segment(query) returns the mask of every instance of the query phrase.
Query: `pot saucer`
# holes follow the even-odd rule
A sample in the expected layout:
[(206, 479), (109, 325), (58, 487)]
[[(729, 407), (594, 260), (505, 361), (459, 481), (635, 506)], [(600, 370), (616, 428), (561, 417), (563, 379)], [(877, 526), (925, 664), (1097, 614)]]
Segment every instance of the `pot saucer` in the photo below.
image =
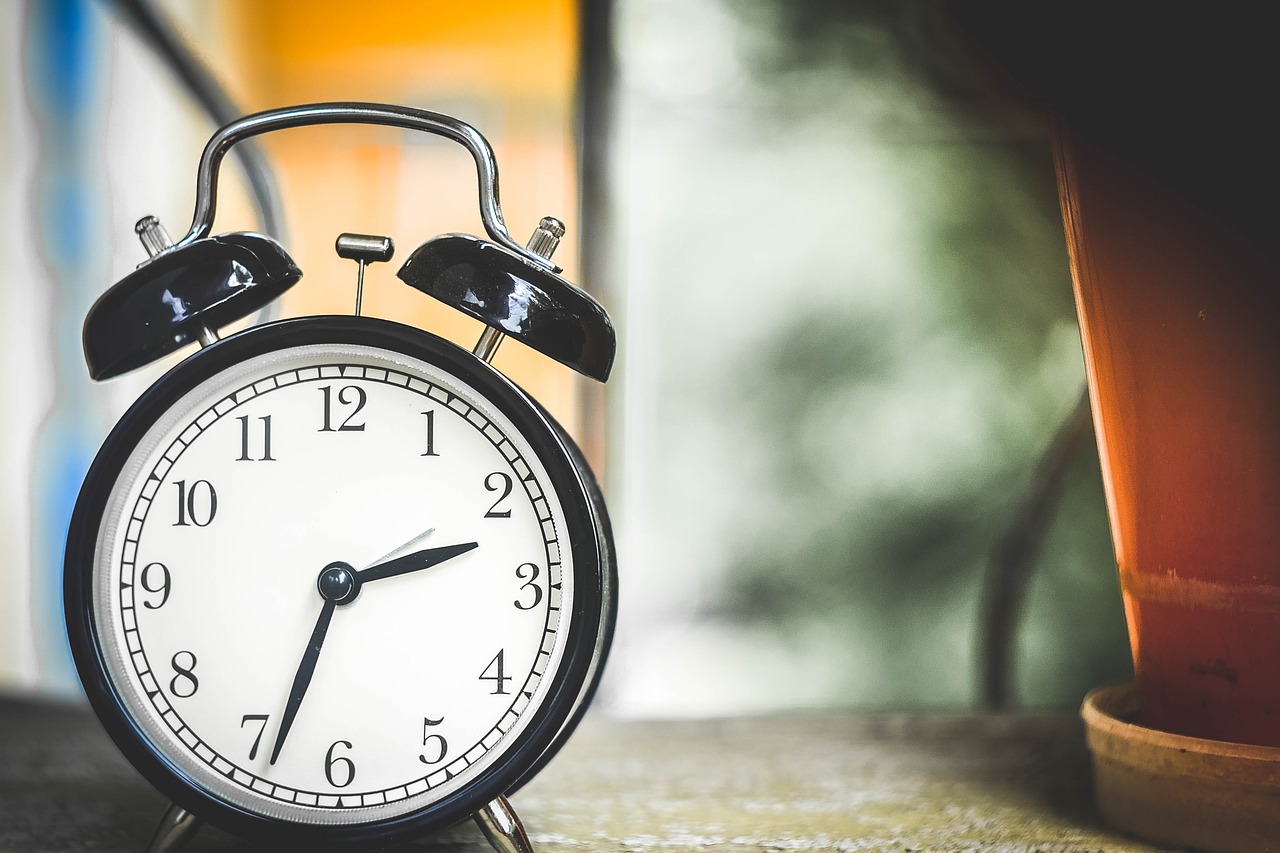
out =
[(1195, 738), (1158, 731), (1139, 724), (1137, 696), (1132, 683), (1094, 690), (1085, 698), (1081, 711), (1092, 756), (1095, 799), (1102, 814), (1112, 826), (1152, 842), (1229, 853), (1280, 851), (1280, 749)]

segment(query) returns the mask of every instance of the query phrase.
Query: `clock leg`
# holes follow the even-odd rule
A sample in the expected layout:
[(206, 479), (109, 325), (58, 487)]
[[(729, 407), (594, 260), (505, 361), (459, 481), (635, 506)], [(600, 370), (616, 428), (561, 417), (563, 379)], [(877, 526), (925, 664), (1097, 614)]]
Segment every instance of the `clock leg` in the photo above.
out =
[(202, 824), (200, 820), (176, 804), (171, 804), (158, 825), (146, 853), (172, 853), (187, 843), (196, 833)]
[(500, 853), (534, 853), (534, 849), (518, 817), (505, 797), (499, 796), (475, 814), (475, 821), (496, 852)]

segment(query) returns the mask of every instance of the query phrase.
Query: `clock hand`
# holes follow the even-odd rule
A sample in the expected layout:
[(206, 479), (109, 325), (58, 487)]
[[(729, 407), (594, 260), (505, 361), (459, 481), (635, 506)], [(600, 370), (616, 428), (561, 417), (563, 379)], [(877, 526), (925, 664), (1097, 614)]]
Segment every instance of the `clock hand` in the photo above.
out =
[(270, 764), (274, 765), (298, 711), (304, 696), (312, 678), (324, 639), (337, 603), (335, 599), (326, 597), (318, 619), (295, 676), (270, 759)]
[(446, 546), (414, 552), (405, 556), (375, 565), (357, 572), (354, 576), (357, 587), (365, 582), (386, 578), (430, 568), (478, 547), (477, 542)]
[[(371, 566), (355, 573), (348, 564), (337, 562), (328, 565), (318, 578), (317, 588), (325, 601), (295, 676), (273, 748), (269, 763), (274, 765), (290, 730), (312, 678), (336, 606), (354, 601), (363, 583), (422, 570), (439, 564), (479, 546), (477, 542), (423, 550)], [(425, 537), (430, 529), (391, 553), (395, 553)]]

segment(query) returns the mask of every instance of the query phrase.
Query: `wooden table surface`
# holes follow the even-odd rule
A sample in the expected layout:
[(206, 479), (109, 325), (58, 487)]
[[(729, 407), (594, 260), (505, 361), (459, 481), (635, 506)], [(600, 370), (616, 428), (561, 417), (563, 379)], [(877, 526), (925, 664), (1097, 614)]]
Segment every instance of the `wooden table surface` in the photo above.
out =
[[(1094, 811), (1081, 723), (1072, 715), (975, 716), (896, 713), (793, 715), (693, 722), (624, 722), (589, 716), (570, 743), (534, 782), (511, 798), (539, 853), (629, 853), (785, 851), (1005, 851), (1021, 853), (1084, 853), (1156, 850), (1109, 830)], [(86, 707), (0, 698), (0, 851), (144, 851), (166, 802), (120, 757)], [(447, 853), (489, 853), (490, 849), (471, 823), (400, 850)], [(185, 851), (247, 851), (255, 848), (215, 829), (205, 827)]]

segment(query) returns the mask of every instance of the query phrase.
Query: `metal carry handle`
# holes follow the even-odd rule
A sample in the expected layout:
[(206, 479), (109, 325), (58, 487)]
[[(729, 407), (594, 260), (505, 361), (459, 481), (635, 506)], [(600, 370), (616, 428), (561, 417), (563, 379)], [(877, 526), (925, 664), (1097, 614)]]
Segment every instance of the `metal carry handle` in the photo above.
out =
[(249, 115), (222, 127), (212, 136), (203, 151), (198, 170), (195, 210), (190, 230), (174, 247), (182, 247), (209, 235), (215, 215), (218, 171), (223, 157), (236, 143), (257, 135), (294, 127), (328, 124), (374, 124), (424, 131), (456, 141), (470, 152), (476, 164), (479, 189), (479, 209), (482, 221), (490, 238), (540, 268), (556, 270), (556, 266), (511, 238), (504, 223), (498, 196), (498, 177), (496, 160), (489, 142), (471, 125), (447, 115), (404, 106), (358, 102), (326, 102), (269, 110)]

